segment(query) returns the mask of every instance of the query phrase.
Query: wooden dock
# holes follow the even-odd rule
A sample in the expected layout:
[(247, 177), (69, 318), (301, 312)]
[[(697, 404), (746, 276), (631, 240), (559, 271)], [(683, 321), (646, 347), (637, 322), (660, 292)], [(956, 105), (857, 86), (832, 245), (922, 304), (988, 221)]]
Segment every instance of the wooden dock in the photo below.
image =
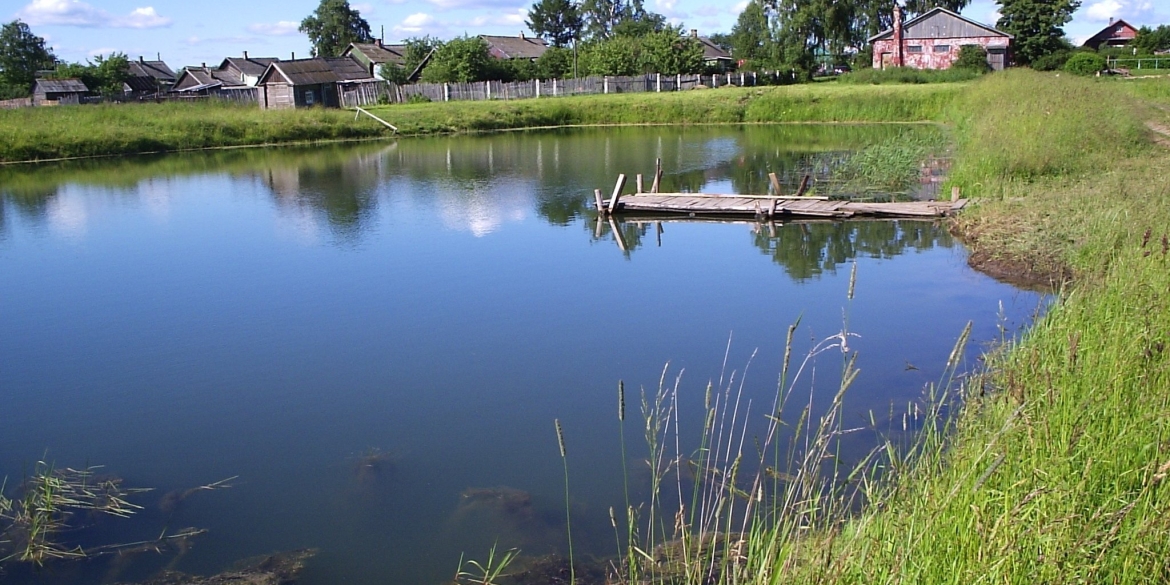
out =
[(893, 219), (936, 218), (945, 217), (960, 211), (968, 201), (960, 198), (958, 187), (953, 188), (951, 201), (867, 202), (843, 201), (805, 195), (810, 180), (806, 174), (794, 196), (780, 195), (780, 183), (774, 173), (769, 176), (775, 195), (731, 195), (688, 193), (658, 193), (661, 176), (661, 164), (659, 160), (650, 193), (643, 193), (642, 175), (636, 175), (636, 194), (621, 195), (627, 179), (625, 175), (619, 175), (610, 198), (604, 200), (600, 189), (594, 191), (596, 207), (600, 216), (625, 215), (681, 215), (687, 217), (750, 217), (763, 220), (814, 219), (841, 220), (855, 218)]
[(808, 218), (848, 219), (856, 217), (891, 218), (936, 218), (948, 216), (962, 209), (966, 203), (965, 199), (942, 202), (933, 201), (887, 202), (883, 203), (839, 201), (818, 197), (783, 197), (673, 193), (669, 194), (638, 194), (619, 196), (616, 201), (602, 200), (599, 207), (603, 214), (651, 214), (698, 216), (747, 216), (767, 219)]

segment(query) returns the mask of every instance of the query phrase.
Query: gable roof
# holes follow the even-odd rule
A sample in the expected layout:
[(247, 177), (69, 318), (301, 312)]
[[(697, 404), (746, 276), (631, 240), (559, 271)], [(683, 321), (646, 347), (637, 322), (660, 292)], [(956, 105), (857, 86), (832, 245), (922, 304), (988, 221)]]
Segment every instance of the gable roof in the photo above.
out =
[[(983, 24), (941, 7), (936, 7), (903, 23), (904, 38), (952, 38), (986, 36), (995, 36), (1009, 38), (1015, 38), (1011, 35)], [(940, 31), (936, 34), (932, 31), (928, 33), (916, 34), (910, 30), (919, 25), (924, 24), (929, 20), (940, 16), (945, 18), (956, 19), (967, 29), (960, 32)], [(866, 40), (871, 43), (893, 36), (894, 30), (890, 28), (870, 37)], [(975, 28), (971, 30), (967, 27)]]
[(380, 64), (391, 63), (402, 66), (405, 62), (406, 56), (406, 45), (385, 45), (378, 42), (373, 43), (352, 43), (342, 52), (342, 56), (349, 56), (353, 53), (359, 53), (369, 61), (374, 64)]
[(733, 60), (731, 54), (708, 38), (706, 37), (696, 36), (695, 38), (700, 42), (703, 48), (703, 57), (705, 61), (718, 60)]
[(34, 93), (38, 91), (42, 91), (46, 93), (65, 93), (86, 92), (90, 91), (80, 79), (37, 79), (35, 84)]
[(278, 75), (291, 85), (307, 85), (347, 81), (368, 80), (371, 76), (364, 66), (351, 57), (332, 57), (328, 58), (316, 57), (314, 58), (271, 62), (258, 81), (258, 85), (265, 83), (274, 76)]
[(230, 72), (225, 70), (202, 67), (187, 67), (181, 72), (171, 91), (182, 92), (199, 91), (216, 87), (234, 87), (241, 86), (245, 84)]
[(231, 67), (239, 71), (245, 75), (258, 76), (263, 74), (269, 64), (275, 61), (279, 61), (278, 58), (237, 57), (227, 57), (221, 63), (217, 69), (224, 70)]
[(1136, 37), (1137, 29), (1122, 19), (1119, 19), (1112, 22), (1100, 31), (1090, 37), (1084, 42), (1082, 46), (1091, 47), (1097, 47), (1102, 44), (1113, 42), (1120, 43), (1129, 41)]
[(162, 61), (146, 61), (141, 59), (137, 61), (128, 61), (128, 68), (131, 77), (148, 77), (156, 80), (173, 82), (176, 77), (175, 73)]
[(548, 45), (544, 39), (528, 37), (523, 35), (515, 37), (509, 36), (477, 35), (488, 44), (489, 54), (498, 59), (537, 59), (546, 52)]

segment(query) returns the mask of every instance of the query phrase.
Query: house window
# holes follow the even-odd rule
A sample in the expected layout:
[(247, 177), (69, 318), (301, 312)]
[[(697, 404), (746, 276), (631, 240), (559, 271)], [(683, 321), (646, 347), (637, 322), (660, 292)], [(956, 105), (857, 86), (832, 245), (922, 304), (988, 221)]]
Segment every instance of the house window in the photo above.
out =
[(920, 45), (909, 45), (907, 48), (907, 52), (912, 53), (922, 53), (924, 48)]
[(304, 101), (306, 105), (313, 105), (315, 101), (314, 91), (309, 90), (304, 92)]
[(950, 45), (936, 45), (932, 48), (934, 53), (950, 53)]

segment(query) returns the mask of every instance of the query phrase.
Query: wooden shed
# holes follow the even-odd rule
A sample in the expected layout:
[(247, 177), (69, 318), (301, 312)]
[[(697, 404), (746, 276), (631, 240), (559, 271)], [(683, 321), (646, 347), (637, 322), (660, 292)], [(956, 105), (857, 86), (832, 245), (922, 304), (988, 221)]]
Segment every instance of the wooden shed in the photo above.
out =
[(375, 81), (364, 65), (351, 57), (339, 57), (327, 58), (315, 58), (272, 62), (260, 77), (257, 85), (260, 89), (259, 102), (262, 109), (280, 109), (318, 106), (329, 107), (340, 107), (340, 94), (344, 85)]
[(88, 94), (89, 90), (80, 79), (37, 79), (34, 88), (32, 98), (33, 105), (37, 106), (70, 104), (75, 105), (80, 103), (80, 98)]
[(961, 47), (967, 45), (979, 45), (988, 52), (988, 64), (995, 70), (1001, 70), (1008, 66), (1011, 35), (964, 17), (947, 9), (937, 7), (903, 23), (901, 8), (895, 6), (893, 27), (869, 38), (873, 46), (873, 67), (877, 69), (892, 67), (910, 67), (920, 69), (948, 69), (957, 59)]
[(380, 39), (376, 39), (371, 43), (350, 43), (342, 53), (342, 57), (352, 57), (366, 66), (371, 77), (382, 77), (382, 68), (387, 67), (404, 67), (406, 58), (407, 45), (385, 45)]
[(138, 61), (128, 61), (128, 69), (129, 77), (125, 83), (126, 93), (139, 96), (155, 95), (169, 91), (176, 81), (176, 74), (166, 63), (160, 60), (149, 61), (140, 56)]

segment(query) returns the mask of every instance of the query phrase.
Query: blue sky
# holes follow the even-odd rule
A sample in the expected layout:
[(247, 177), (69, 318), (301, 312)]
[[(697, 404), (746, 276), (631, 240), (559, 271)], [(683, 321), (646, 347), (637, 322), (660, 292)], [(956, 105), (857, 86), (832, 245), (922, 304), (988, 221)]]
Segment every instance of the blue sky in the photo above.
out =
[[(58, 56), (69, 61), (83, 61), (96, 55), (119, 51), (133, 58), (161, 56), (176, 72), (181, 66), (217, 63), (225, 56), (238, 56), (247, 50), (250, 55), (287, 58), (294, 52), (300, 57), (308, 56), (310, 47), (307, 37), (296, 31), (298, 22), (314, 10), (320, 0), (287, 0), (282, 2), (254, 3), (225, 0), (176, 1), (172, 0), (0, 0), (0, 17), (5, 23), (16, 17), (29, 24), (34, 33), (45, 38)], [(383, 32), (388, 43), (407, 37), (428, 34), (447, 39), (464, 33), (517, 35), (526, 28), (523, 21), (532, 1), (514, 0), (350, 0), (372, 26), (375, 36)], [(1078, 43), (1106, 25), (1111, 17), (1122, 18), (1136, 26), (1170, 23), (1170, 0), (1086, 0), (1065, 30)], [(647, 7), (704, 34), (729, 31), (746, 1), (712, 2), (708, 0), (645, 0)], [(968, 17), (991, 25), (995, 17), (996, 4), (988, 0), (976, 0), (963, 13)]]

